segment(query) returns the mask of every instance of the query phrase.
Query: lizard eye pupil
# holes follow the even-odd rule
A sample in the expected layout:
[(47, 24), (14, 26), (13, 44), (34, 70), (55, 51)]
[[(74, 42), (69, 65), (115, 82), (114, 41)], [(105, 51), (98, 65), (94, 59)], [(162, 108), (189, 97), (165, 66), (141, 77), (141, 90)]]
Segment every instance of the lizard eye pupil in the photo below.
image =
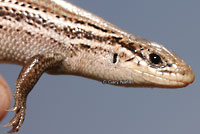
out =
[(162, 63), (161, 57), (158, 55), (154, 53), (153, 53), (149, 55), (150, 59), (150, 61), (154, 64), (158, 64)]

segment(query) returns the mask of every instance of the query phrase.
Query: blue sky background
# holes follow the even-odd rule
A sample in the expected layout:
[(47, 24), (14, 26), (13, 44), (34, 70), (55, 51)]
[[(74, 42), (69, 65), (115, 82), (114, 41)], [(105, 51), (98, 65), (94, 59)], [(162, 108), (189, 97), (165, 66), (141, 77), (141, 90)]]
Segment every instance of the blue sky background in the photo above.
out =
[[(200, 35), (200, 7), (199, 9), (200, 1), (196, 0), (119, 0), (69, 0), (73, 3), (96, 14), (117, 25), (127, 31), (136, 35), (161, 43), (166, 47), (174, 51), (190, 65), (194, 70), (196, 75), (196, 79), (194, 83), (185, 88), (172, 90), (164, 89), (140, 88), (127, 88), (105, 85), (99, 82), (92, 80), (75, 76), (53, 76), (44, 74), (28, 97), (26, 119), (20, 131), (23, 134), (114, 134), (200, 134), (200, 90), (199, 86), (200, 62), (200, 47), (199, 43)], [(13, 94), (15, 88), (14, 83), (17, 78), (21, 68), (21, 66), (0, 64), (0, 72), (5, 78), (12, 89)], [(1, 125), (5, 124), (13, 117), (14, 113), (10, 113)], [(0, 128), (0, 134), (2, 134), (9, 130), (8, 128)]]

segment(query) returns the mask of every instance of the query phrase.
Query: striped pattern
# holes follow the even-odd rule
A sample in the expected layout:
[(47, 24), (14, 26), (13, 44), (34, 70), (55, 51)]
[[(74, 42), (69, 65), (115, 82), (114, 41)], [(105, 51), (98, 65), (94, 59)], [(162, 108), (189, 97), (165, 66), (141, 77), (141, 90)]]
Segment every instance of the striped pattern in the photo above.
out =
[[(169, 78), (167, 74), (165, 77), (164, 73), (185, 75), (185, 69), (179, 69), (177, 72), (177, 66), (186, 68), (188, 66), (175, 55), (162, 46), (150, 41), (139, 38), (124, 31), (104, 20), (82, 9), (75, 6), (70, 3), (59, 0), (0, 0), (0, 29), (5, 32), (9, 30), (15, 36), (26, 35), (26, 38), (33, 38), (33, 42), (28, 42), (24, 39), (18, 39), (14, 37), (12, 44), (8, 42), (8, 46), (13, 47), (19, 46), (20, 41), (21, 43), (19, 52), (19, 56), (14, 55), (10, 58), (5, 54), (0, 59), (14, 62), (20, 64), (25, 64), (27, 60), (37, 54), (46, 53), (53, 51), (60, 53), (67, 57), (71, 57), (83, 55), (83, 53), (87, 53), (89, 56), (92, 51), (98, 58), (99, 54), (95, 51), (101, 51), (101, 56), (106, 55), (113, 55), (116, 53), (120, 56), (121, 60), (117, 60), (122, 63), (122, 61), (127, 62), (134, 62), (133, 66), (137, 66), (137, 68), (146, 68), (146, 64), (150, 69), (147, 71), (152, 70), (151, 74), (156, 76), (155, 71), (161, 73), (160, 77)], [(163, 61), (162, 64), (154, 65), (149, 59), (149, 53), (157, 53)], [(9, 48), (6, 53), (12, 53)], [(6, 47), (6, 43), (0, 45)], [(33, 52), (30, 48), (34, 50)]]
[[(128, 84), (121, 83), (116, 86), (137, 87), (154, 87), (177, 88), (186, 86), (194, 81), (194, 74), (191, 68), (184, 61), (161, 45), (151, 41), (140, 38), (124, 31), (110, 23), (82, 9), (62, 0), (0, 0), (0, 63), (6, 63), (19, 64), (24, 66), (17, 81), (17, 89), (15, 93), (15, 104), (13, 110), (16, 111), (16, 115), (7, 126), (14, 126), (10, 132), (14, 132), (18, 131), (22, 124), (25, 116), (26, 108), (26, 97), (42, 74), (44, 72), (55, 74), (70, 74), (77, 75), (101, 81), (114, 81), (118, 83), (121, 81), (128, 81)], [(24, 86), (18, 86), (22, 84)]]
[[(74, 40), (74, 44), (78, 44), (75, 42), (81, 42), (79, 43), (83, 45), (86, 39), (87, 44), (91, 46), (94, 45), (95, 47), (98, 46), (104, 47), (104, 45), (106, 50), (106, 45), (119, 45), (120, 47), (124, 47), (142, 57), (142, 55), (140, 51), (136, 51), (136, 49), (134, 45), (134, 43), (131, 43), (123, 42), (122, 38), (124, 37), (119, 34), (114, 34), (118, 32), (114, 31), (108, 30), (97, 25), (98, 24), (94, 24), (91, 22), (84, 21), (77, 18), (69, 17), (65, 15), (60, 15), (60, 16), (54, 13), (56, 11), (50, 11), (51, 15), (46, 16), (45, 12), (46, 13), (48, 8), (47, 7), (40, 11), (41, 5), (38, 5), (34, 4), (15, 1), (2, 1), (2, 6), (0, 6), (0, 17), (8, 22), (13, 23), (20, 25), (20, 22), (23, 27), (23, 30), (24, 31), (31, 36), (33, 36), (36, 34), (40, 34), (51, 38), (55, 43), (64, 45), (68, 45), (69, 39), (71, 44), (73, 39)], [(22, 28), (18, 28), (14, 27), (16, 31), (20, 29), (22, 29)], [(30, 29), (36, 29), (35, 32)], [(23, 25), (27, 25), (27, 27), (24, 27)], [(48, 32), (52, 32), (51, 33), (47, 34)], [(50, 34), (53, 32), (54, 32), (54, 34)], [(2, 24), (1, 27), (3, 27)], [(61, 38), (60, 40), (58, 39)]]

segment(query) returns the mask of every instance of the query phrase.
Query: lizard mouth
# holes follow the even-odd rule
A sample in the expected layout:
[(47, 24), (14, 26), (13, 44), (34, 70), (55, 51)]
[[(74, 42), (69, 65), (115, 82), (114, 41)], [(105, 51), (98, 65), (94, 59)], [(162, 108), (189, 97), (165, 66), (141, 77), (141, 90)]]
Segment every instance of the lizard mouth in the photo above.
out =
[(179, 71), (175, 72), (164, 72), (150, 73), (143, 73), (143, 79), (149, 82), (150, 86), (152, 85), (154, 88), (154, 86), (158, 87), (169, 88), (181, 88), (186, 86), (190, 84), (194, 81), (194, 73), (191, 68), (190, 66), (184, 66), (184, 69), (179, 69)]

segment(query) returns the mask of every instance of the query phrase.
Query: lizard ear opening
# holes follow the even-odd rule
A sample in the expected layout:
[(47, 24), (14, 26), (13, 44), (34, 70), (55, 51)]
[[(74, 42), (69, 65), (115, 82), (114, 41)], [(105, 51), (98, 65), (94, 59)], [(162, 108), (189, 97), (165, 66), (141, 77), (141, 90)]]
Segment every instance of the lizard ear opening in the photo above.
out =
[(114, 53), (113, 58), (113, 63), (116, 63), (117, 62), (118, 54), (116, 53)]

